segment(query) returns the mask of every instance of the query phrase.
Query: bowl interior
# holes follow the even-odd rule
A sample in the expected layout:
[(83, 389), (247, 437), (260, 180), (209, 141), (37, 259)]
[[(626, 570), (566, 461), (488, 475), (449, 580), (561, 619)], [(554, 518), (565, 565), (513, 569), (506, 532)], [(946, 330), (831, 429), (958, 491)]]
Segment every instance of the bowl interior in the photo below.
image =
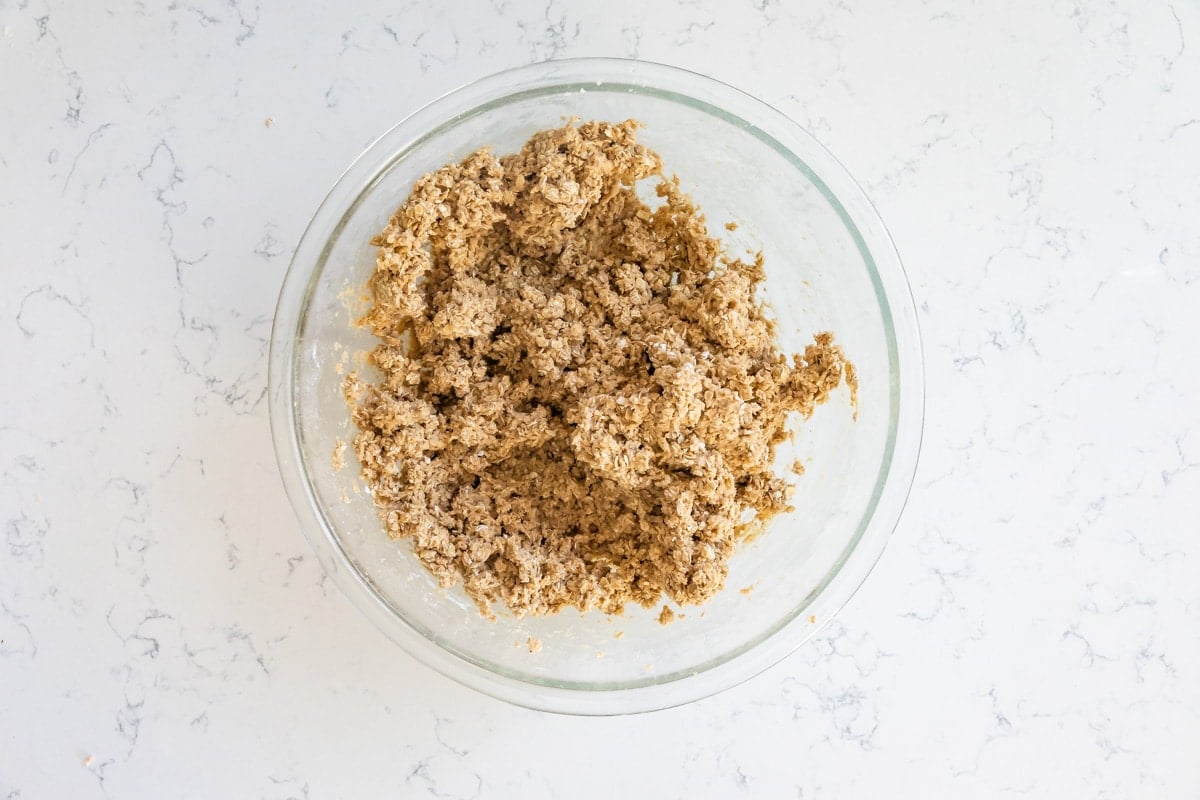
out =
[[(609, 81), (546, 86), (515, 92), (462, 112), (425, 135), (376, 156), (376, 169), (332, 231), (310, 280), (292, 366), (294, 416), (304, 476), (329, 535), (377, 596), (395, 615), (438, 646), (490, 672), (526, 683), (573, 689), (619, 689), (650, 685), (693, 675), (744, 653), (797, 619), (816, 627), (831, 610), (812, 605), (865, 530), (889, 469), (897, 411), (897, 364), (890, 312), (867, 247), (842, 208), (801, 157), (747, 122), (694, 97)], [(763, 250), (767, 277), (764, 296), (776, 317), (782, 349), (799, 353), (818, 331), (831, 330), (857, 368), (860, 380), (858, 420), (844, 387), (808, 421), (799, 422), (794, 444), (780, 446), (780, 464), (800, 458), (807, 470), (797, 481), (794, 513), (777, 517), (762, 536), (744, 545), (733, 560), (725, 590), (705, 606), (682, 608), (683, 618), (667, 626), (658, 624), (656, 609), (631, 608), (621, 618), (567, 611), (548, 618), (515, 618), (498, 608), (495, 622), (484, 619), (460, 590), (441, 590), (403, 542), (386, 538), (349, 449), (344, 469), (334, 471), (331, 457), (338, 442), (350, 442), (355, 433), (340, 391), (343, 373), (363, 367), (374, 338), (353, 323), (368, 305), (365, 284), (376, 258), (370, 242), (421, 175), (486, 145), (499, 153), (514, 151), (533, 133), (571, 118), (643, 121), (639, 139), (660, 152), (668, 173), (676, 173), (733, 255)], [(541, 641), (541, 651), (529, 653), (530, 637)], [(725, 222), (737, 222), (736, 232), (724, 231)]]

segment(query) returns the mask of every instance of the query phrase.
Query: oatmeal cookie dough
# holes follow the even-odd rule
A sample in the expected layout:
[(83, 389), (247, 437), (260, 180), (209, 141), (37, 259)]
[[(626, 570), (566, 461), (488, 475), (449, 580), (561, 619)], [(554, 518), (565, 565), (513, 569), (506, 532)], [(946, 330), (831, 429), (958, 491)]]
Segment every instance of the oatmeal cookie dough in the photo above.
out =
[[(485, 149), (424, 176), (373, 243), (379, 250), (365, 322), (380, 340), (371, 355), (378, 382), (348, 374), (344, 388), (358, 432), (352, 444), (389, 536), (411, 539), (417, 555), (443, 585), (461, 584), (486, 615), (497, 600), (517, 615), (553, 613), (566, 606), (619, 613), (627, 603), (700, 604), (722, 588), (735, 547), (773, 515), (789, 508), (790, 485), (772, 471), (773, 453), (792, 411), (806, 416), (854, 371), (829, 333), (819, 333), (801, 356), (782, 354), (755, 291), (764, 278), (762, 257), (747, 261), (727, 257), (677, 180), (664, 178), (660, 156), (635, 140), (638, 122), (571, 124), (534, 135), (518, 153), (498, 157)], [(652, 209), (637, 196), (635, 183), (654, 178), (660, 205)]]

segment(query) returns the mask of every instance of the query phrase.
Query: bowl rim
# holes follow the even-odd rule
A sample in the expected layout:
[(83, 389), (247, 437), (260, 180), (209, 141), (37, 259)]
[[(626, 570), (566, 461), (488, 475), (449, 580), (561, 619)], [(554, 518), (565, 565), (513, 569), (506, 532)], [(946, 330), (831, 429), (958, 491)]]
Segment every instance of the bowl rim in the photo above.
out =
[[(499, 72), (463, 85), (420, 107), (369, 144), (339, 177), (303, 231), (282, 284), (271, 331), (268, 386), (272, 440), (285, 489), (303, 531), (323, 567), (353, 605), (410, 655), (459, 683), (518, 705), (554, 712), (600, 715), (631, 713), (671, 707), (723, 691), (767, 669), (810, 640), (851, 599), (881, 556), (908, 498), (919, 457), (924, 420), (924, 370), (920, 334), (911, 290), (893, 240), (866, 194), (840, 162), (818, 140), (779, 110), (736, 88), (695, 72), (655, 62), (614, 58), (582, 58), (540, 62)], [(295, 383), (298, 343), (311, 296), (335, 238), (364, 196), (410, 149), (466, 117), (532, 94), (596, 90), (639, 91), (688, 104), (738, 125), (781, 153), (809, 178), (842, 219), (869, 269), (882, 312), (891, 365), (892, 410), (887, 445), (874, 492), (857, 530), (828, 574), (792, 613), (753, 640), (703, 667), (607, 688), (589, 684), (528, 681), (512, 673), (489, 668), (414, 625), (381, 596), (344, 551), (316, 495), (301, 452)], [(804, 614), (819, 605), (819, 615)], [(806, 158), (795, 152), (799, 143)]]

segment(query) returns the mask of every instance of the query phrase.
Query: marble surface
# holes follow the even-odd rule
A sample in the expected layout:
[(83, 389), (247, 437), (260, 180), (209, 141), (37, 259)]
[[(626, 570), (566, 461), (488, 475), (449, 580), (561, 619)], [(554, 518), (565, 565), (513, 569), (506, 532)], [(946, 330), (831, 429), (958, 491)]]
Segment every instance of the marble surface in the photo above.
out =
[[(0, 798), (245, 797), (249, 798), (731, 796), (1200, 797), (1200, 369), (1200, 6), (1187, 2), (750, 1), (566, 3), (562, 0), (297, 4), (248, 0), (181, 0), (168, 4), (0, 0), (0, 356), (6, 384), (0, 399)], [(870, 581), (819, 640), (746, 685), (687, 707), (636, 718), (574, 719), (518, 710), (455, 685), (388, 644), (324, 579), (295, 523), (274, 467), (265, 401), (267, 340), (277, 290), (302, 227), (344, 165), (371, 139), (420, 104), (469, 79), (527, 61), (582, 55), (629, 55), (694, 68), (747, 89), (810, 127), (864, 183), (894, 235), (921, 311), (929, 397), (924, 453), (908, 510)]]

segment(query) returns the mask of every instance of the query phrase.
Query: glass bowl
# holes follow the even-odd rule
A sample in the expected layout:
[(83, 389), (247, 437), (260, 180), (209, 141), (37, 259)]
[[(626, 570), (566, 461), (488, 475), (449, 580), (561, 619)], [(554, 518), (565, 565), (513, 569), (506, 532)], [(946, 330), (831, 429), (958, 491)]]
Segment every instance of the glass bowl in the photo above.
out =
[[(907, 498), (918, 455), (923, 413), (923, 375), (915, 311), (904, 273), (888, 234), (863, 192), (829, 152), (786, 116), (746, 94), (703, 76), (663, 65), (617, 59), (583, 59), (542, 63), (500, 73), (454, 91), (416, 112), (369, 146), (338, 180), (303, 234), (282, 287), (272, 333), (269, 390), (274, 445), (286, 489), (307, 537), (328, 574), (362, 612), (413, 656), (461, 683), (526, 707), (581, 714), (628, 713), (672, 706), (720, 691), (764, 670), (809, 639), (851, 597), (880, 555)], [(734, 255), (763, 250), (766, 270), (765, 297), (776, 319), (782, 350), (800, 353), (816, 332), (831, 330), (859, 371), (858, 420), (844, 387), (797, 428), (795, 442), (778, 455), (782, 464), (798, 458), (807, 466), (794, 497), (795, 512), (776, 517), (762, 535), (743, 545), (733, 559), (725, 590), (704, 606), (690, 607), (670, 626), (657, 623), (658, 609), (632, 608), (619, 617), (568, 610), (546, 618), (517, 618), (499, 609), (496, 621), (484, 619), (460, 589), (442, 590), (411, 552), (409, 543), (386, 537), (349, 448), (341, 470), (331, 464), (335, 446), (355, 436), (340, 387), (344, 370), (362, 367), (374, 342), (369, 332), (352, 324), (367, 306), (365, 283), (376, 261), (370, 241), (406, 197), (415, 178), (486, 145), (498, 153), (515, 151), (533, 133), (572, 118), (643, 121), (638, 139), (658, 151)]]

